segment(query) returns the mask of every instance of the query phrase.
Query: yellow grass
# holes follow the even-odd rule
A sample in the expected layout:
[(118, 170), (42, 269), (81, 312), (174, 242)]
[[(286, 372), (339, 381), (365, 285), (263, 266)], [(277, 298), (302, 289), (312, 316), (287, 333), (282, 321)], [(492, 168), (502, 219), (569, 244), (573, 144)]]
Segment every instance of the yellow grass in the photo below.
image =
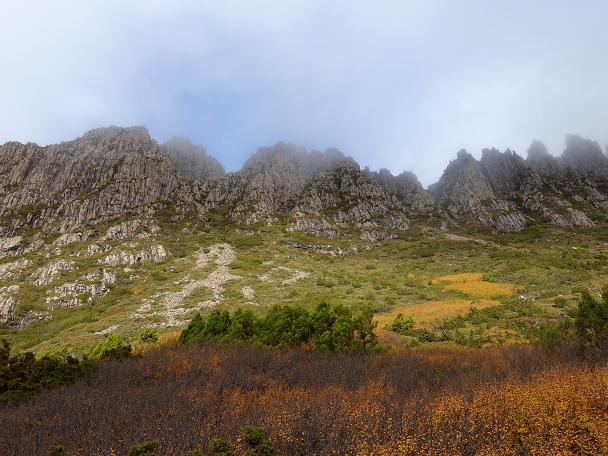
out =
[(501, 296), (510, 296), (517, 292), (517, 286), (507, 283), (498, 283), (477, 281), (479, 282), (469, 282), (451, 283), (442, 290), (444, 293), (451, 290), (461, 292), (469, 295), (475, 298), (491, 298)]
[(448, 275), (441, 277), (435, 279), (436, 282), (443, 282), (460, 283), (473, 282), (477, 282), (481, 281), (482, 277), (482, 273), (461, 273), (463, 274)]
[(434, 322), (456, 317), (465, 313), (472, 307), (481, 308), (500, 305), (500, 301), (486, 300), (487, 299), (474, 301), (461, 299), (461, 300), (429, 301), (424, 303), (405, 306), (400, 306), (387, 313), (376, 316), (375, 319), (378, 323), (378, 328), (381, 329), (392, 322), (398, 313), (412, 317), (416, 323), (416, 326), (425, 326)]

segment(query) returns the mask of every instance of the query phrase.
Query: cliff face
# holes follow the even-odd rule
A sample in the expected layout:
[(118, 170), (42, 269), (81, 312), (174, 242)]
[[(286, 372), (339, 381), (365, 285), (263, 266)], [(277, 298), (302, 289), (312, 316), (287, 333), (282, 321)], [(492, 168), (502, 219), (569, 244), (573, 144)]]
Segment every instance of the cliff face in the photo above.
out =
[(480, 161), (462, 149), (450, 163), (439, 181), (426, 191), (412, 173), (406, 172), (394, 176), (386, 168), (379, 171), (362, 170), (354, 160), (335, 149), (308, 152), (303, 148), (284, 143), (257, 150), (238, 172), (226, 174), (220, 162), (207, 154), (205, 149), (183, 138), (174, 138), (159, 147), (144, 127), (109, 127), (90, 131), (75, 140), (45, 147), (30, 143), (9, 142), (0, 147), (0, 227), (4, 241), (17, 239), (22, 230), (41, 228), (46, 232), (68, 233), (87, 226), (130, 215), (152, 217), (161, 209), (175, 219), (194, 214), (204, 218), (208, 211), (220, 212), (243, 223), (274, 222), (285, 217), (289, 228), (340, 238), (348, 228), (363, 229), (373, 238), (392, 236), (390, 230), (406, 230), (411, 216), (484, 227), (500, 232), (519, 231), (530, 223), (547, 222), (563, 227), (592, 227), (608, 209), (608, 161), (597, 143), (570, 134), (566, 140), (567, 146), (561, 158), (553, 158), (539, 141), (533, 141), (526, 160), (509, 150), (484, 149)]
[(433, 209), (435, 202), (433, 198), (422, 186), (415, 175), (411, 172), (405, 171), (394, 177), (388, 169), (381, 169), (377, 172), (371, 171), (366, 166), (364, 173), (372, 180), (382, 187), (388, 194), (395, 195), (405, 204), (409, 211), (413, 213), (420, 212), (426, 212)]
[(606, 195), (601, 191), (603, 178), (602, 164), (605, 159), (594, 143), (569, 135), (568, 147), (559, 161), (550, 156), (542, 143), (533, 141), (526, 160), (510, 150), (503, 152), (493, 149), (484, 149), (479, 161), (463, 150), (458, 153), (457, 160), (451, 161), (438, 183), (429, 186), (429, 192), (454, 220), (474, 225), (487, 227), (499, 232), (521, 231), (529, 224), (543, 221), (565, 228), (580, 227), (589, 228), (596, 225), (589, 215), (598, 216), (597, 211), (606, 208)]
[(14, 231), (21, 226), (39, 227), (64, 233), (85, 225), (132, 213), (147, 215), (154, 213), (149, 204), (174, 197), (182, 182), (180, 176), (144, 127), (121, 128), (111, 127), (93, 130), (73, 141), (45, 147), (40, 147), (34, 143), (23, 144), (12, 142), (0, 146), (0, 193), (1, 197), (0, 216), (17, 215), (5, 230)]
[(232, 218), (248, 223), (263, 221), (271, 223), (276, 215), (294, 219), (290, 228), (333, 237), (341, 237), (340, 229), (352, 225), (356, 227), (375, 227), (391, 224), (384, 219), (391, 210), (400, 222), (390, 222), (400, 229), (406, 229), (409, 222), (404, 214), (405, 208), (399, 201), (363, 174), (354, 160), (335, 149), (330, 149), (323, 153), (316, 151), (309, 153), (304, 149), (291, 144), (279, 143), (271, 148), (262, 148), (246, 162), (241, 170), (222, 179), (215, 188), (211, 190), (204, 203), (206, 208), (217, 210), (228, 209)]
[(571, 168), (576, 172), (583, 175), (592, 175), (602, 177), (608, 177), (608, 161), (602, 152), (601, 148), (598, 143), (581, 137), (576, 135), (569, 134), (566, 138), (566, 142), (567, 146), (559, 160), (563, 167)]
[(211, 156), (207, 155), (206, 149), (201, 146), (194, 145), (189, 139), (175, 137), (160, 146), (161, 150), (165, 153), (180, 175), (189, 180), (196, 180), (213, 182), (217, 182), (226, 174), (223, 166), (218, 160)]

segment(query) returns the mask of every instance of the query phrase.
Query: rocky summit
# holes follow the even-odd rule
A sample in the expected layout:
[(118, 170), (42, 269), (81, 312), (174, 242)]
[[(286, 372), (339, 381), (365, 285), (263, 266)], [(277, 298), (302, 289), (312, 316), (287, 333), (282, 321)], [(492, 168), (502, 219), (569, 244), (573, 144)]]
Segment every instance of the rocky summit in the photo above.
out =
[[(510, 150), (483, 149), (480, 161), (465, 150), (459, 151), (436, 183), (424, 189), (414, 174), (408, 171), (395, 176), (387, 169), (369, 170), (338, 150), (312, 151), (283, 142), (258, 149), (238, 172), (226, 173), (220, 162), (186, 138), (175, 138), (159, 145), (144, 127), (97, 128), (74, 140), (44, 147), (31, 143), (8, 142), (0, 147), (0, 325), (19, 331), (37, 322), (49, 321), (63, 309), (82, 308), (96, 302), (127, 306), (115, 322), (110, 315), (103, 324), (86, 326), (89, 334), (103, 334), (120, 327), (125, 317), (151, 325), (171, 327), (185, 324), (185, 315), (204, 307), (213, 307), (226, 299), (225, 284), (243, 278), (234, 249), (235, 244), (255, 249), (264, 233), (276, 248), (292, 252), (343, 257), (392, 239), (405, 239), (412, 225), (440, 232), (515, 233), (543, 225), (559, 229), (604, 227), (608, 205), (608, 160), (596, 142), (569, 134), (561, 157), (552, 157), (541, 142), (533, 141), (525, 158)], [(266, 267), (254, 280), (286, 286), (307, 279), (309, 272), (252, 256), (251, 262)], [(257, 302), (254, 282), (237, 291), (245, 302)], [(467, 239), (453, 233), (449, 239)]]
[(563, 156), (551, 157), (542, 143), (534, 140), (525, 160), (515, 152), (484, 148), (480, 161), (462, 149), (448, 165), (439, 181), (425, 190), (411, 171), (394, 176), (386, 168), (379, 171), (361, 170), (359, 164), (336, 149), (308, 152), (303, 148), (284, 143), (258, 149), (237, 173), (226, 173), (221, 163), (186, 138), (173, 138), (160, 146), (143, 127), (109, 127), (90, 131), (75, 140), (45, 147), (30, 143), (9, 142), (0, 147), (0, 218), (5, 239), (17, 236), (23, 230), (39, 228), (46, 233), (67, 233), (124, 216), (153, 217), (156, 212), (170, 208), (173, 218), (184, 218), (188, 213), (203, 218), (210, 211), (220, 211), (246, 224), (279, 217), (288, 221), (291, 227), (314, 233), (337, 233), (346, 225), (361, 228), (407, 229), (409, 217), (427, 217), (446, 226), (462, 223), (502, 232), (518, 231), (541, 220), (562, 227), (589, 227), (601, 220), (608, 204), (608, 161), (597, 143), (569, 134)]

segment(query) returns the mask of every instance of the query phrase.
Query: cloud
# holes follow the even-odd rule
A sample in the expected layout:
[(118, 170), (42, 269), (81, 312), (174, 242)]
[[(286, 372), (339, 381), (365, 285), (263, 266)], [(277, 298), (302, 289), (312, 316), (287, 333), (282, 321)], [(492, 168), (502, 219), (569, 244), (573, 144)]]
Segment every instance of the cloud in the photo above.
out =
[(566, 133), (573, 132), (598, 141), (603, 147), (608, 141), (603, 112), (608, 96), (608, 38), (602, 25), (608, 9), (604, 2), (487, 2), (482, 0), (415, 2), (381, 0), (372, 4), (356, 1), (179, 1), (81, 2), (65, 0), (54, 2), (24, 0), (5, 7), (4, 26), (0, 32), (0, 56), (6, 68), (0, 76), (0, 140), (34, 141), (44, 144), (73, 139), (89, 129), (107, 125), (146, 125), (161, 143), (174, 135), (185, 136), (207, 147), (228, 169), (235, 170), (258, 148), (283, 140), (322, 150), (334, 146), (375, 170), (385, 166), (395, 173), (411, 169), (426, 186), (435, 181), (459, 149), (465, 148), (478, 157), (483, 147), (510, 148), (524, 156), (532, 139), (542, 140), (553, 155), (560, 155)]

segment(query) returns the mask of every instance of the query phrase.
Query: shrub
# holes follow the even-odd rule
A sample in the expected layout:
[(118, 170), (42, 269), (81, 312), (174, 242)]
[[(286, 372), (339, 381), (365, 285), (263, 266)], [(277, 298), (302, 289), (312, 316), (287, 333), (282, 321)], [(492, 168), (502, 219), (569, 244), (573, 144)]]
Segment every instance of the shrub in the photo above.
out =
[(398, 314), (395, 318), (392, 323), (386, 326), (386, 330), (393, 331), (399, 333), (410, 329), (414, 327), (415, 322), (411, 316), (405, 317), (402, 313), (398, 313)]
[(107, 334), (101, 342), (91, 347), (85, 352), (85, 356), (90, 359), (122, 359), (130, 356), (131, 352), (131, 346), (124, 341), (122, 336), (115, 334)]
[(600, 302), (594, 299), (588, 291), (584, 290), (578, 305), (578, 309), (575, 318), (575, 325), (577, 333), (581, 340), (587, 341), (593, 345), (604, 345), (608, 339), (608, 287), (605, 287), (602, 292), (602, 298)]
[(152, 328), (145, 328), (138, 334), (137, 341), (139, 343), (156, 343), (158, 340), (158, 335), (156, 329)]
[(159, 441), (154, 440), (142, 444), (138, 446), (133, 446), (130, 450), (127, 456), (157, 456), (155, 452), (153, 452), (159, 448)]
[(50, 446), (48, 450), (49, 456), (71, 456), (73, 455), (65, 450), (64, 450), (63, 446), (59, 445), (57, 446)]

